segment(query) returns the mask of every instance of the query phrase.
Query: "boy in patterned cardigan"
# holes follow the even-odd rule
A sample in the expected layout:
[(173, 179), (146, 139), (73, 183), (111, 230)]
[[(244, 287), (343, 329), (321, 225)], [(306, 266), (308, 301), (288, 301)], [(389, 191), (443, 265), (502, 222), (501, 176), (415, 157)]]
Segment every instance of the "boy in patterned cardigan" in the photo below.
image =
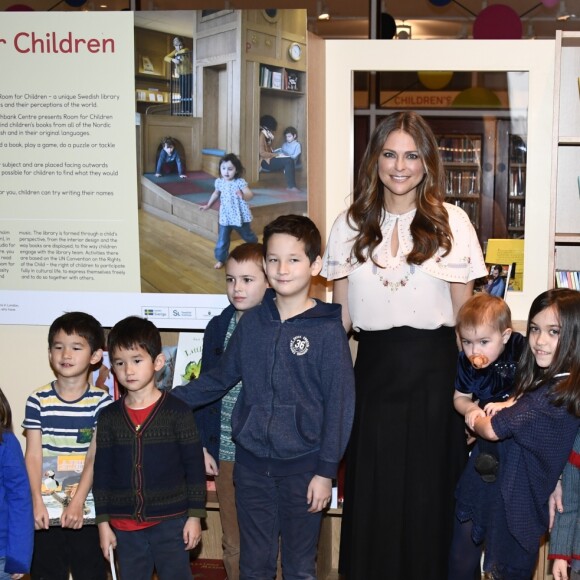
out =
[(201, 538), (200, 518), (205, 516), (205, 477), (201, 442), (193, 416), (187, 406), (167, 392), (160, 391), (155, 384), (155, 374), (165, 363), (159, 331), (151, 322), (133, 315), (116, 324), (108, 336), (108, 348), (113, 370), (118, 380), (126, 390), (126, 394), (99, 417), (93, 489), (101, 549), (108, 560), (111, 548), (116, 548), (121, 577), (136, 580), (150, 580), (155, 566), (159, 580), (191, 580), (188, 551), (196, 546)]

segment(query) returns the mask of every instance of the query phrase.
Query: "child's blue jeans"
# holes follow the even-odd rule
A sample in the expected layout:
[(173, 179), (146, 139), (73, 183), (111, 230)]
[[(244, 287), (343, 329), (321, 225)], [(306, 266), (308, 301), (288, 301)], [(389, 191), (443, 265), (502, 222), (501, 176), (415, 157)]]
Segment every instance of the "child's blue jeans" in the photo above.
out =
[(258, 241), (257, 235), (252, 231), (250, 222), (243, 222), (241, 226), (227, 226), (219, 225), (218, 238), (215, 248), (214, 253), (216, 260), (225, 263), (226, 260), (229, 254), (231, 232), (236, 231), (242, 238), (246, 242), (254, 243)]
[(4, 557), (0, 558), (0, 580), (11, 580), (12, 576), (13, 575), (4, 571), (6, 563), (6, 559), (7, 558)]
[(159, 580), (191, 580), (192, 574), (189, 559), (189, 552), (184, 549), (183, 532), (186, 516), (165, 520), (153, 526), (135, 531), (122, 531), (114, 529), (117, 540), (116, 556), (118, 560), (121, 579), (142, 580), (151, 580), (154, 568), (156, 569)]
[(262, 580), (276, 577), (278, 548), (281, 544), (281, 557), (284, 580), (316, 580), (316, 556), (322, 513), (309, 513), (306, 499), (308, 486), (314, 475), (312, 472), (286, 476), (269, 476), (257, 473), (236, 462), (234, 468), (234, 481), (236, 489), (236, 503), (240, 533), (240, 577), (244, 580)]

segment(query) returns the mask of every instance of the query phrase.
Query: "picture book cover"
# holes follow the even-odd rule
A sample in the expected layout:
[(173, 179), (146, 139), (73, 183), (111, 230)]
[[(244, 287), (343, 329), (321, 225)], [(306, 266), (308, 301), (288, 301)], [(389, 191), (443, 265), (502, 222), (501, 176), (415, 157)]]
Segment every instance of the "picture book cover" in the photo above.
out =
[(523, 291), (524, 261), (524, 239), (489, 239), (487, 245), (485, 260), (487, 264), (499, 264), (504, 265), (515, 264), (512, 269), (515, 273), (510, 273), (511, 278), (507, 278), (510, 280), (509, 291)]
[(179, 336), (175, 361), (175, 367), (173, 379), (173, 387), (184, 384), (198, 377), (201, 369), (201, 362), (203, 343), (203, 332), (181, 332)]
[(173, 382), (175, 373), (175, 369), (177, 349), (177, 346), (164, 346), (161, 351), (165, 357), (165, 364), (163, 368), (157, 372), (155, 377), (157, 386), (160, 390), (171, 390), (174, 386)]
[(482, 290), (492, 295), (497, 296), (505, 300), (507, 295), (508, 290), (513, 290), (513, 282), (516, 271), (516, 263), (510, 264), (486, 264), (488, 271), (487, 281), (482, 288)]
[(92, 383), (97, 387), (106, 390), (114, 400), (118, 399), (120, 395), (117, 382), (112, 370), (108, 352), (104, 350), (101, 366), (92, 373)]
[[(42, 498), (48, 512), (50, 526), (60, 526), (60, 519), (64, 508), (68, 506), (78, 487), (84, 465), (85, 454), (65, 454), (64, 455), (47, 457), (43, 457), (41, 488)], [(86, 498), (84, 506), (84, 524), (95, 524), (95, 514), (94, 499), (91, 491)]]

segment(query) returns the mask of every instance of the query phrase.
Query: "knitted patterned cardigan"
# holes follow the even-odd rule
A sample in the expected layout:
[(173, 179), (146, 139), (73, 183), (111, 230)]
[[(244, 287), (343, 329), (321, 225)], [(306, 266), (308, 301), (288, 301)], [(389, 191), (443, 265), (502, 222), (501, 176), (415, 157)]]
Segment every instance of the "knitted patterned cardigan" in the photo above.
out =
[(97, 427), (97, 450), (95, 459), (93, 488), (97, 523), (107, 521), (111, 518), (134, 519), (139, 522), (155, 521), (187, 515), (193, 517), (205, 517), (205, 494), (206, 488), (202, 446), (192, 413), (186, 405), (168, 393), (163, 392), (147, 419), (139, 428), (134, 425), (128, 415), (123, 398), (108, 406), (99, 416)]

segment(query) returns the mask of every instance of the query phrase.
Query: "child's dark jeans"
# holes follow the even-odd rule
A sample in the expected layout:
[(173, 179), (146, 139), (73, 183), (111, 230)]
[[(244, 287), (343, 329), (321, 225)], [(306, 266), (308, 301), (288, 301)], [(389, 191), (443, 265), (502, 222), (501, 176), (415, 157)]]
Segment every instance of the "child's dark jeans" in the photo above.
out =
[(183, 530), (187, 517), (182, 517), (165, 520), (153, 526), (135, 531), (122, 531), (113, 529), (117, 539), (116, 555), (118, 560), (121, 578), (135, 580), (151, 580), (154, 567), (160, 580), (191, 580), (192, 576), (189, 559), (189, 552), (184, 549)]
[(246, 580), (259, 580), (276, 577), (278, 547), (281, 546), (281, 557), (284, 580), (316, 580), (316, 554), (322, 513), (309, 513), (306, 500), (308, 486), (314, 475), (312, 472), (286, 476), (269, 476), (255, 472), (236, 462), (234, 469), (234, 481), (236, 489), (236, 503), (240, 533), (240, 577)]

